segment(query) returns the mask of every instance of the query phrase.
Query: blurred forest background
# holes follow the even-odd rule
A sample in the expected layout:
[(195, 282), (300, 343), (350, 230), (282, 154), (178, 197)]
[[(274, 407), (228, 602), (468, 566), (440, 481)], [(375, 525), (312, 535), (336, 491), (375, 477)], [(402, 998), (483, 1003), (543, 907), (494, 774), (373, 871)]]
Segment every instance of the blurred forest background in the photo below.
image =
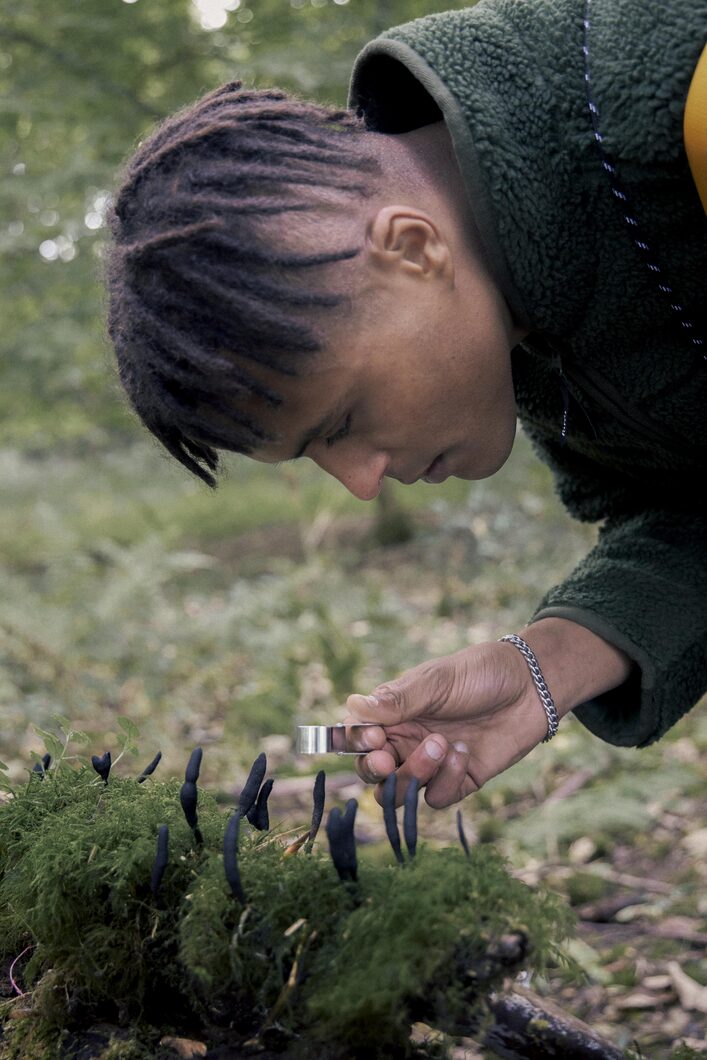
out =
[[(100, 275), (105, 213), (121, 162), (154, 122), (226, 79), (282, 87), (342, 105), (351, 65), (360, 46), (387, 26), (462, 3), (443, 0), (0, 0), (0, 753), (11, 781), (21, 780), (34, 755), (47, 749), (82, 756), (87, 732), (91, 752), (127, 746), (121, 768), (137, 771), (161, 747), (166, 772), (178, 774), (194, 744), (205, 746), (203, 779), (229, 799), (255, 753), (264, 748), (277, 778), (274, 799), (285, 828), (298, 823), (311, 786), (303, 774), (322, 764), (293, 759), (290, 738), (295, 723), (338, 719), (342, 700), (428, 657), (501, 635), (525, 622), (545, 589), (565, 574), (592, 543), (595, 530), (571, 522), (554, 498), (549, 474), (521, 437), (507, 466), (490, 482), (390, 488), (384, 510), (359, 503), (310, 467), (268, 468), (231, 458), (215, 496), (167, 459), (135, 422), (119, 392), (104, 334)], [(529, 883), (545, 880), (565, 893), (580, 912), (580, 938), (571, 947), (587, 979), (537, 984), (622, 1044), (638, 1041), (645, 1056), (662, 1057), (677, 1039), (703, 1040), (707, 1007), (706, 780), (707, 720), (695, 710), (659, 746), (638, 752), (601, 745), (570, 718), (555, 740), (464, 804), (467, 826), (478, 841), (496, 841)], [(374, 854), (381, 829), (376, 807), (343, 760), (332, 765), (331, 796), (362, 798), (361, 833)], [(449, 842), (454, 834), (453, 813), (424, 811), (421, 829), (430, 842)]]

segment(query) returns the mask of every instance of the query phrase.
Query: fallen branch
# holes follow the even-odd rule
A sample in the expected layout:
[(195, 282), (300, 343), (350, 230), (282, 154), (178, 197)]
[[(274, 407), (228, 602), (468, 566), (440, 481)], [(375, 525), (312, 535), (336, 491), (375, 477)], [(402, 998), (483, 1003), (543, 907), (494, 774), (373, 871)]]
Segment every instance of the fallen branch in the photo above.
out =
[(577, 771), (571, 775), (566, 779), (545, 798), (544, 805), (560, 801), (574, 794), (596, 777), (596, 771), (590, 768), (586, 768)]
[[(557, 1005), (525, 988), (516, 987), (511, 993), (491, 995), (490, 1009), (495, 1022), (484, 1030), (481, 1044), (505, 1060), (622, 1060), (624, 1052), (580, 1020), (562, 1011)], [(466, 1036), (478, 1032), (478, 1028), (462, 1027), (454, 1030)]]

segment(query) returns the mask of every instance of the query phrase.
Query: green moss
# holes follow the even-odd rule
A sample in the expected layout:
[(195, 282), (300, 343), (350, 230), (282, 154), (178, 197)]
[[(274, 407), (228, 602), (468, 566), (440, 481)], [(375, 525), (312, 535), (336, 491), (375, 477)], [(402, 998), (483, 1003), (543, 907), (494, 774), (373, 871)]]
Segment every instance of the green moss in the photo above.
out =
[[(484, 954), (500, 936), (519, 930), (528, 936), (532, 967), (541, 971), (568, 930), (567, 912), (553, 896), (534, 892), (511, 877), (494, 849), (477, 847), (469, 860), (460, 849), (422, 850), (405, 868), (364, 861), (357, 885), (341, 885), (328, 858), (319, 854), (285, 857), (278, 836), (241, 827), (240, 861), (246, 908), (233, 899), (224, 877), (222, 851), (226, 814), (204, 791), (199, 792), (199, 823), (205, 842), (198, 848), (180, 810), (178, 781), (138, 783), (112, 775), (106, 787), (91, 770), (63, 768), (42, 780), (36, 775), (0, 809), (0, 953), (7, 961), (29, 945), (33, 953), (20, 975), (32, 989), (32, 1033), (42, 1041), (57, 1041), (63, 1028), (105, 1018), (124, 1027), (167, 1028), (208, 1038), (225, 1019), (233, 1043), (271, 1027), (291, 1042), (292, 1055), (387, 1057), (410, 1055), (409, 1026), (416, 1018), (444, 1028), (479, 1007), (488, 991), (500, 985), (501, 969), (492, 970)], [(149, 888), (159, 825), (169, 825), (170, 844), (168, 865), (156, 899)], [(23, 1031), (14, 1026), (11, 1037), (19, 1042)]]
[(489, 816), (481, 821), (478, 827), (478, 834), (480, 843), (492, 843), (502, 836), (504, 829), (504, 822), (498, 818), (493, 816)]
[(611, 975), (611, 983), (626, 988), (634, 988), (640, 981), (635, 965), (631, 964), (625, 968), (615, 971)]
[(610, 886), (608, 882), (595, 874), (583, 872), (576, 872), (566, 880), (565, 887), (570, 903), (574, 906), (596, 901), (607, 894)]

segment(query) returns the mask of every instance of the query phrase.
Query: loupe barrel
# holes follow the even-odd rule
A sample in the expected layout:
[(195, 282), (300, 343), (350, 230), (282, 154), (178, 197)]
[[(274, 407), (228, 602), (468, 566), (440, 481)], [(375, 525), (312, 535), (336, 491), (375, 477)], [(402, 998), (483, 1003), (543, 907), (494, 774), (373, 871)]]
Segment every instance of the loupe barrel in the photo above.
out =
[(339, 724), (335, 725), (303, 725), (297, 727), (296, 742), (296, 754), (321, 754), (334, 753), (340, 755), (365, 753), (370, 749), (362, 744), (362, 731), (372, 726), (369, 724)]

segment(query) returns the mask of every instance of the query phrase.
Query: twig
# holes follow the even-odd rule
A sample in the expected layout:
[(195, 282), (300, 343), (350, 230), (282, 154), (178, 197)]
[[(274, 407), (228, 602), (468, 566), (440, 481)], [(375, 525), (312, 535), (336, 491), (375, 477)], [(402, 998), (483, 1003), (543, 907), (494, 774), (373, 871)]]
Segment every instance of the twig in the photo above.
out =
[[(262, 1035), (274, 1022), (281, 1011), (290, 998), (300, 979), (300, 970), (303, 958), (312, 941), (317, 938), (317, 931), (313, 930), (300, 940), (295, 955), (287, 980), (284, 984), (272, 1008), (266, 1017), (255, 1037), (244, 1043), (248, 1047), (255, 1049), (261, 1046)], [(302, 922), (306, 924), (306, 920)]]
[(10, 966), (9, 971), (9, 979), (13, 989), (19, 997), (25, 997), (27, 992), (20, 989), (15, 980), (13, 974), (15, 967), (20, 959), (26, 954), (33, 949), (33, 945), (31, 944), (15, 957)]
[(577, 771), (570, 776), (546, 797), (543, 804), (546, 805), (559, 801), (572, 795), (582, 788), (597, 775), (595, 771), (589, 768), (585, 768)]
[(694, 946), (703, 947), (707, 947), (707, 932), (701, 932), (682, 927), (678, 924), (671, 924), (670, 919), (665, 923), (660, 923), (647, 925), (641, 929), (648, 933), (661, 938), (676, 939), (690, 944)]
[(621, 886), (649, 891), (658, 894), (670, 895), (674, 893), (674, 885), (646, 877), (638, 877), (615, 870), (610, 866), (599, 862), (583, 865), (583, 871), (590, 872)]
[[(670, 884), (646, 877), (638, 877), (618, 871), (608, 864), (596, 861), (588, 863), (582, 866), (582, 871), (596, 875), (610, 882), (623, 887), (651, 892), (657, 894), (669, 895), (674, 893), (674, 887)], [(541, 866), (534, 867), (530, 870), (526, 869), (514, 870), (513, 875), (524, 882), (533, 881), (550, 873), (568, 876), (572, 874), (572, 868), (550, 859)]]
[(302, 834), (288, 845), (283, 852), (283, 858), (287, 858), (293, 856), (298, 853), (301, 848), (306, 845), (306, 850), (308, 850), (311, 834), (309, 830)]

